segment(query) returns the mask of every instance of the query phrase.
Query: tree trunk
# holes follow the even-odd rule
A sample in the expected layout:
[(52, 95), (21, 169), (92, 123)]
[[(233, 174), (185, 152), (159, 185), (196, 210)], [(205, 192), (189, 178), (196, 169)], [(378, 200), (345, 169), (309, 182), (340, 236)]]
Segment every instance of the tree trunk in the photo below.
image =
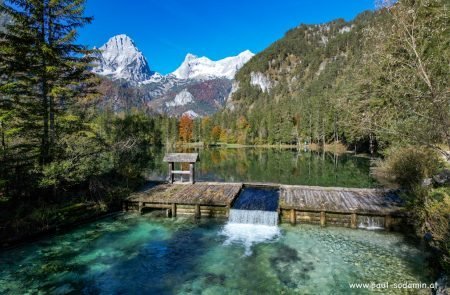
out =
[[(49, 148), (51, 154), (51, 149), (53, 149), (56, 135), (55, 126), (55, 104), (53, 96), (49, 96), (49, 115), (50, 125), (49, 144)], [(51, 7), (48, 4), (48, 19), (49, 23), (48, 30), (48, 42), (50, 47), (54, 46), (53, 45), (53, 38), (54, 40), (53, 31), (53, 25), (54, 27), (53, 20), (53, 16)]]
[(48, 105), (47, 88), (47, 84), (45, 78), (46, 77), (43, 77), (41, 82), (42, 92), (42, 109), (43, 131), (41, 149), (41, 165), (43, 165), (47, 163), (49, 151), (49, 116)]
[(49, 111), (48, 90), (46, 70), (47, 65), (46, 62), (46, 58), (42, 48), (46, 41), (46, 30), (45, 23), (46, 19), (45, 14), (45, 8), (42, 9), (40, 23), (41, 21), (41, 45), (40, 43), (41, 49), (40, 53), (42, 61), (40, 85), (41, 83), (41, 90), (42, 114), (43, 130), (41, 146), (41, 157), (40, 161), (41, 166), (47, 163), (48, 159), (49, 151)]
[(312, 116), (310, 112), (309, 120), (309, 123), (310, 127), (309, 125), (310, 129), (309, 127), (310, 130), (309, 135), (310, 133), (309, 142), (310, 146), (312, 142)]
[(2, 151), (2, 155), (3, 159), (5, 158), (6, 154), (6, 144), (5, 135), (4, 128), (5, 130), (4, 123), (0, 121), (0, 127), (1, 139)]
[(375, 155), (374, 154), (374, 148), (373, 137), (373, 133), (369, 133), (369, 148), (371, 156)]

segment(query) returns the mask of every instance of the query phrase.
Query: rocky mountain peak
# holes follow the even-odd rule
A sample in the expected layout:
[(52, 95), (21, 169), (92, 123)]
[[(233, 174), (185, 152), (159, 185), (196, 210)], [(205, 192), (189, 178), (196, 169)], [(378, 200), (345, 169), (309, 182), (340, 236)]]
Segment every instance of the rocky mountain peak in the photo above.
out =
[(141, 51), (136, 46), (132, 39), (128, 36), (124, 34), (120, 34), (109, 39), (107, 43), (102, 46), (98, 49), (100, 52), (97, 57), (99, 61), (92, 71), (100, 75), (107, 76), (114, 80), (123, 79), (133, 83), (138, 83), (149, 79), (153, 74), (150, 70), (148, 63)]
[(190, 53), (186, 55), (185, 59), (179, 68), (171, 74), (180, 79), (202, 79), (214, 77), (233, 79), (236, 73), (247, 61), (251, 59), (254, 55), (251, 51), (247, 50), (236, 56), (228, 57), (217, 61), (213, 61), (206, 57), (198, 57)]

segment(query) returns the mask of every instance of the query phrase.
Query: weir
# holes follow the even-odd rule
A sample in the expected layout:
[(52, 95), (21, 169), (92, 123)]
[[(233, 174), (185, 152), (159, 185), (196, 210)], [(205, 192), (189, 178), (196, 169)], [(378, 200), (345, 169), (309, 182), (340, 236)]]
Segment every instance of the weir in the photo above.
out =
[(224, 245), (238, 243), (245, 246), (244, 256), (248, 256), (252, 254), (252, 247), (254, 244), (276, 240), (281, 235), (278, 225), (279, 218), (278, 213), (279, 190), (274, 188), (248, 187), (244, 187), (237, 197), (229, 211), (229, 218), (228, 222), (223, 228), (222, 233), (226, 238)]
[(247, 225), (252, 225), (250, 231), (254, 231), (255, 225), (276, 228), (276, 224), (286, 222), (293, 224), (309, 223), (324, 226), (340, 226), (354, 228), (394, 230), (401, 228), (406, 212), (403, 202), (396, 191), (384, 189), (374, 189), (323, 187), (254, 183), (245, 184), (239, 183), (198, 182), (190, 185), (180, 184), (157, 184), (135, 193), (123, 202), (123, 211), (134, 210), (141, 212), (145, 210), (164, 210), (167, 217), (175, 217), (181, 215), (192, 215), (197, 218), (212, 217), (227, 218), (231, 227), (238, 227), (242, 229)]
[(229, 214), (229, 223), (252, 224), (256, 224), (272, 226), (276, 226), (278, 223), (278, 212), (277, 212), (279, 196), (279, 190), (277, 189), (266, 188), (246, 187), (241, 192), (233, 204)]
[(384, 229), (385, 219), (384, 217), (376, 216), (358, 216), (358, 228), (366, 229), (371, 230)]
[(230, 223), (253, 224), (259, 224), (263, 225), (276, 226), (278, 223), (278, 214), (277, 212), (257, 210), (252, 210), (230, 209), (229, 220)]

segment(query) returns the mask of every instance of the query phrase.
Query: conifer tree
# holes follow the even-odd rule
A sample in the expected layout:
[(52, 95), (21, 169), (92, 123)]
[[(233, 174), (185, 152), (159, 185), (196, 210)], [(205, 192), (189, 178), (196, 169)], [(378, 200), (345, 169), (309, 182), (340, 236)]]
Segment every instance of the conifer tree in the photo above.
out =
[(91, 22), (92, 18), (83, 16), (85, 0), (9, 0), (0, 5), (0, 14), (8, 15), (11, 19), (4, 32), (0, 32), (0, 90), (1, 96), (0, 109), (3, 155), (2, 166), (25, 171), (34, 171), (40, 174), (45, 166), (55, 159), (58, 150), (56, 141), (65, 134), (76, 131), (83, 124), (71, 124), (72, 128), (58, 128), (58, 120), (70, 115), (72, 120), (77, 117), (67, 112), (77, 101), (89, 98), (94, 81), (88, 70), (92, 53), (85, 46), (76, 44), (77, 29)]

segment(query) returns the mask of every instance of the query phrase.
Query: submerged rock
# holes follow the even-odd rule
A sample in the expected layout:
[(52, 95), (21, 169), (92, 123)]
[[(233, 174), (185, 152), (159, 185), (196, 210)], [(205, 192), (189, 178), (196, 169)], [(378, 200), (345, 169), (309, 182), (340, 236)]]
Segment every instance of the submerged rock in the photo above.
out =
[(435, 185), (441, 186), (450, 183), (450, 169), (445, 169), (438, 174), (434, 176), (433, 177), (432, 179)]
[(438, 295), (449, 295), (448, 282), (448, 277), (444, 275), (442, 275), (435, 283), (435, 294)]

